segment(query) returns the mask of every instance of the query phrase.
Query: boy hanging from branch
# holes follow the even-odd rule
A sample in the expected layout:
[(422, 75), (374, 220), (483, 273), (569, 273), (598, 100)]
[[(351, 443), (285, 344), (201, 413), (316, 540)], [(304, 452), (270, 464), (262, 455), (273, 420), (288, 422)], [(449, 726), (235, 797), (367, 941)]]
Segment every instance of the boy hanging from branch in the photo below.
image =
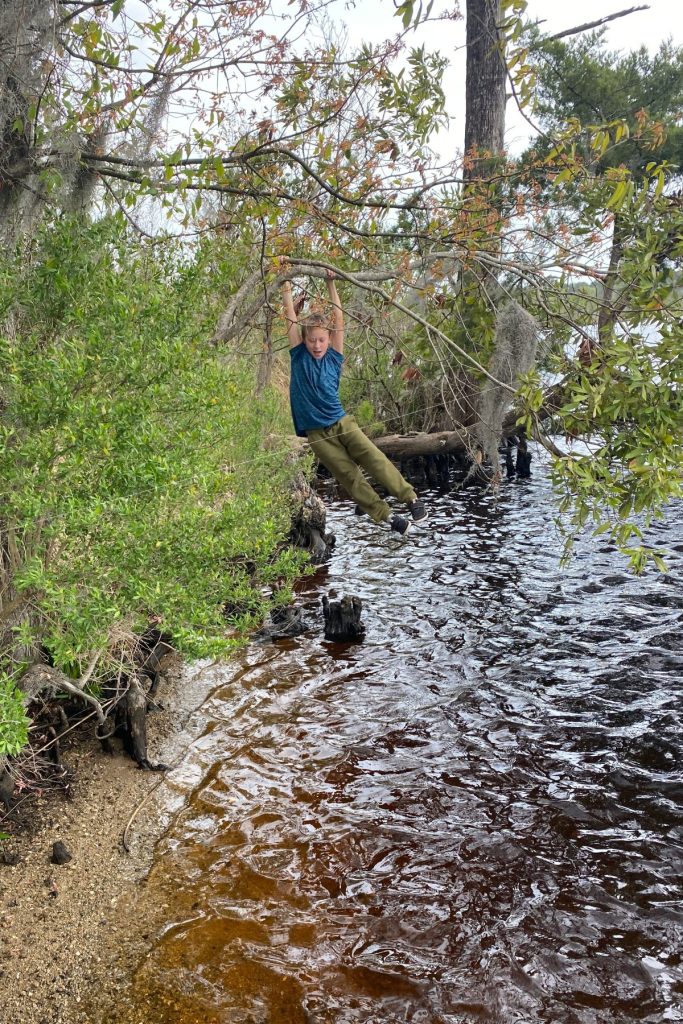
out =
[(407, 505), (413, 522), (423, 522), (428, 518), (425, 506), (412, 487), (389, 460), (360, 429), (354, 417), (345, 413), (339, 398), (339, 385), (343, 361), (344, 335), (344, 317), (337, 291), (334, 272), (328, 269), (326, 280), (328, 295), (333, 312), (331, 323), (323, 313), (312, 313), (299, 324), (298, 315), (302, 303), (294, 304), (291, 284), (288, 280), (282, 285), (284, 312), (290, 349), (291, 365), (290, 395), (292, 415), (297, 435), (307, 438), (315, 455), (363, 511), (377, 523), (387, 523), (392, 531), (404, 535), (410, 527), (412, 521), (398, 514), (392, 514), (389, 506), (366, 480), (363, 470), (393, 496)]

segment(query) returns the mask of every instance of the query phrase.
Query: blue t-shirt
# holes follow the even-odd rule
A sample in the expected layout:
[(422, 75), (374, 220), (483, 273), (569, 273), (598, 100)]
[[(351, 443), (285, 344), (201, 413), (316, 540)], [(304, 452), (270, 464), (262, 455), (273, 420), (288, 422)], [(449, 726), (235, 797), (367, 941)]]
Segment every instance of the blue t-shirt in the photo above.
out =
[(343, 355), (330, 347), (320, 359), (314, 359), (303, 342), (290, 350), (291, 363), (290, 398), (293, 421), (297, 435), (304, 437), (307, 431), (331, 426), (346, 414), (340, 402), (338, 392), (343, 360)]

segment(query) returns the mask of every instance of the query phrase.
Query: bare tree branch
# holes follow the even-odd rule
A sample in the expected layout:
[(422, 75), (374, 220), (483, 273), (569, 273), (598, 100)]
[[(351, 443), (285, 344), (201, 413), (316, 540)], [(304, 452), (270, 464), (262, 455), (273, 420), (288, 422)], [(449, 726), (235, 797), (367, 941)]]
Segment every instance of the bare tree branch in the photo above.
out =
[(103, 723), (106, 717), (101, 704), (93, 695), (85, 691), (82, 687), (87, 681), (101, 652), (94, 655), (83, 677), (79, 680), (72, 680), (59, 670), (47, 665), (37, 664), (31, 665), (20, 681), (21, 688), (29, 699), (43, 690), (48, 689), (55, 691), (62, 690), (71, 694), (92, 705), (99, 723)]
[(649, 5), (641, 5), (620, 11), (597, 20), (580, 25), (546, 37), (545, 40), (558, 40), (573, 35), (581, 33), (600, 26), (609, 22), (626, 16), (639, 11), (650, 10)]

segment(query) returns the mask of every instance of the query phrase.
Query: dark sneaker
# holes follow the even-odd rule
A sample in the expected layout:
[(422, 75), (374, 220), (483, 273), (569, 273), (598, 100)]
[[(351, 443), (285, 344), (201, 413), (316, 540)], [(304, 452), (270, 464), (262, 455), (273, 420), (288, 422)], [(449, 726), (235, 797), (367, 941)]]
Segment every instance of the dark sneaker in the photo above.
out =
[(427, 520), (428, 514), (424, 502), (418, 499), (408, 503), (408, 508), (411, 514), (413, 522), (423, 522)]
[(390, 529), (394, 532), (404, 535), (410, 528), (410, 521), (398, 515), (393, 515), (389, 521)]

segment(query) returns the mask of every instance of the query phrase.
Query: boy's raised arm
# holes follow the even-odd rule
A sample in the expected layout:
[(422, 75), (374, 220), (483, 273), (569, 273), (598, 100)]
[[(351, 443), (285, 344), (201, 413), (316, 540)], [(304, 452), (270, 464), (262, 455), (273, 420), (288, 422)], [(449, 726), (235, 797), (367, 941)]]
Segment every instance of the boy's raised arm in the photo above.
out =
[(330, 331), (330, 344), (333, 349), (343, 355), (344, 345), (344, 318), (342, 309), (335, 282), (335, 274), (333, 270), (328, 270), (326, 280), (329, 299), (333, 307), (333, 320), (332, 327)]
[(298, 325), (298, 320), (293, 301), (291, 282), (285, 281), (282, 286), (282, 292), (284, 315), (287, 325), (287, 332), (290, 349), (297, 346), (302, 342)]

